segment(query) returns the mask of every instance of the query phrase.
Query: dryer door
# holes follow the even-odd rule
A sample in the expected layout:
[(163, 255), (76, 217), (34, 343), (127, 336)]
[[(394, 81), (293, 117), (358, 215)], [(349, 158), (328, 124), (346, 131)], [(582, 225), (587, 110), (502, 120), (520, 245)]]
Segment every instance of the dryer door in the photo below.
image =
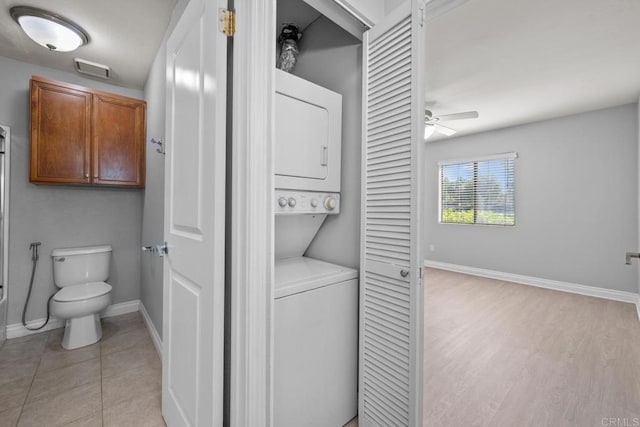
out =
[(275, 161), (277, 175), (323, 180), (327, 178), (327, 159), (329, 139), (328, 132), (329, 118), (327, 109), (321, 105), (314, 104), (284, 93), (277, 93), (276, 100), (276, 109), (281, 117), (276, 128), (276, 152)]
[(342, 99), (341, 95), (282, 71), (276, 69), (276, 86), (275, 109), (276, 122), (275, 133), (275, 160), (276, 188), (296, 189), (315, 191), (340, 191), (341, 131)]

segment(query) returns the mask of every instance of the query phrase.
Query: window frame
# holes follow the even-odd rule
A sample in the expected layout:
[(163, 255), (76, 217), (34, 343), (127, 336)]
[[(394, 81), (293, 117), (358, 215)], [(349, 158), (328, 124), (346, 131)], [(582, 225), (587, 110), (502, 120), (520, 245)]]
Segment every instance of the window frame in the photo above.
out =
[[(515, 184), (515, 161), (518, 157), (518, 152), (509, 152), (490, 155), (461, 158), (446, 160), (441, 160), (437, 162), (438, 185), (438, 223), (445, 225), (480, 226), (515, 227), (516, 223), (515, 207), (516, 203)], [(474, 181), (476, 181), (477, 167), (477, 163), (490, 160), (514, 160), (514, 170), (513, 174), (514, 188), (513, 200), (514, 210), (514, 219), (513, 224), (503, 224), (477, 223), (476, 188), (474, 185), (474, 200), (473, 204), (474, 216), (474, 222), (470, 223), (454, 222), (446, 222), (442, 221), (442, 209), (443, 205), (442, 194), (442, 167), (449, 165), (469, 163), (474, 163)]]

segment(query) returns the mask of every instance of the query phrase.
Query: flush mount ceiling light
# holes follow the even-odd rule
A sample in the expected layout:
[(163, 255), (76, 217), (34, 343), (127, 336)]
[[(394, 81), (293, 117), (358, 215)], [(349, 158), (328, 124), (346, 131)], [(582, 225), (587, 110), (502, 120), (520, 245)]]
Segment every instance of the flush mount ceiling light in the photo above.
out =
[(10, 13), (12, 17), (21, 27), (26, 34), (34, 41), (44, 47), (52, 51), (68, 52), (88, 43), (89, 39), (88, 35), (81, 27), (65, 18), (58, 15), (41, 9), (25, 6), (17, 6), (10, 9)]

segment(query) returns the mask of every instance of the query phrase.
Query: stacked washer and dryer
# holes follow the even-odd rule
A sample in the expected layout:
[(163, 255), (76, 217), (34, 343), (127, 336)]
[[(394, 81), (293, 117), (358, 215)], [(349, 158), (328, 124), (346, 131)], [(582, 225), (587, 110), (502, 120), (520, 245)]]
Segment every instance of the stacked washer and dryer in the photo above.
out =
[(357, 413), (358, 307), (358, 271), (353, 269), (304, 256), (307, 249), (327, 217), (340, 213), (340, 197), (342, 102), (341, 95), (290, 74), (276, 70), (275, 211), (274, 398), (274, 420), (277, 427), (306, 426), (339, 427), (347, 423)]

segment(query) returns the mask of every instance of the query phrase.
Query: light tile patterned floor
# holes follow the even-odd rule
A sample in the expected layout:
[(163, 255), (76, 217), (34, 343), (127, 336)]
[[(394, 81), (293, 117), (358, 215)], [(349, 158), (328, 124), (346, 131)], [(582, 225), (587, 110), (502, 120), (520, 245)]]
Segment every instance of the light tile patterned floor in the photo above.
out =
[(8, 340), (0, 350), (0, 426), (143, 426), (152, 427), (165, 425), (161, 415), (161, 364), (139, 312), (103, 319), (103, 338), (99, 343), (71, 351), (64, 350), (61, 346), (63, 328), (30, 336)]

